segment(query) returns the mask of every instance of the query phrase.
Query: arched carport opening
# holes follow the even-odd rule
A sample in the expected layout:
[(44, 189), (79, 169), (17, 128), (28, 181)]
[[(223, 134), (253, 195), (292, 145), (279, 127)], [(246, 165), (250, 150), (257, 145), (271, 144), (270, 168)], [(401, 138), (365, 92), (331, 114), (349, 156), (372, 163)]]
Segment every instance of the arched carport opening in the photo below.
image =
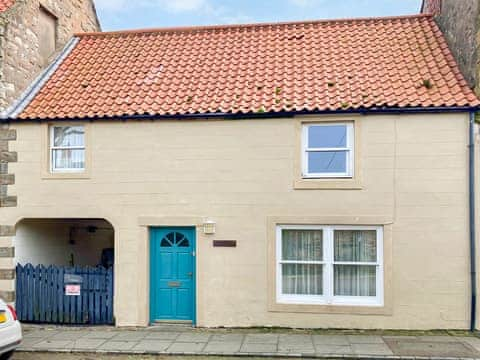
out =
[(16, 306), (20, 321), (36, 323), (71, 324), (114, 324), (113, 306), (114, 286), (114, 228), (106, 219), (64, 218), (24, 218), (16, 224), (16, 234), (14, 238), (16, 274)]
[(29, 263), (34, 265), (80, 266), (95, 266), (102, 265), (106, 267), (113, 265), (114, 234), (114, 228), (109, 222), (103, 219), (49, 219), (27, 218), (18, 222), (16, 226), (16, 234), (14, 239), (15, 253), (15, 263), (23, 265)]

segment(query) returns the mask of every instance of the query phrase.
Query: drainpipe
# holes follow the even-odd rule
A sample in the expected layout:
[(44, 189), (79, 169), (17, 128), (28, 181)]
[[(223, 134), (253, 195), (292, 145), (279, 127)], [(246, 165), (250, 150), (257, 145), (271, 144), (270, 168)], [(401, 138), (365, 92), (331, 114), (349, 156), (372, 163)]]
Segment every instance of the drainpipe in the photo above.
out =
[(471, 306), (470, 327), (470, 331), (475, 331), (476, 321), (476, 299), (477, 295), (476, 276), (476, 253), (475, 232), (476, 234), (475, 225), (475, 171), (475, 148), (474, 144), (475, 140), (474, 136), (475, 114), (474, 112), (470, 112), (469, 125), (469, 201), (469, 219), (470, 241), (470, 272), (471, 294)]

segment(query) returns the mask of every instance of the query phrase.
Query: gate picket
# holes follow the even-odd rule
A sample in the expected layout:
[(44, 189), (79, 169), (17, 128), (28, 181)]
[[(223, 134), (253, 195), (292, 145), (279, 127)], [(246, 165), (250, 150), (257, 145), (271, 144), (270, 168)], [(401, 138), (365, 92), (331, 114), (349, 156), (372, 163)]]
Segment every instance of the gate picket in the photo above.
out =
[[(17, 264), (16, 269), (16, 309), (19, 320), (24, 322), (66, 324), (113, 324), (113, 268), (106, 269), (102, 267), (66, 267), (53, 265), (46, 267), (42, 265), (34, 266), (30, 264), (23, 265)], [(65, 296), (64, 274), (80, 275), (82, 279), (80, 296)]]

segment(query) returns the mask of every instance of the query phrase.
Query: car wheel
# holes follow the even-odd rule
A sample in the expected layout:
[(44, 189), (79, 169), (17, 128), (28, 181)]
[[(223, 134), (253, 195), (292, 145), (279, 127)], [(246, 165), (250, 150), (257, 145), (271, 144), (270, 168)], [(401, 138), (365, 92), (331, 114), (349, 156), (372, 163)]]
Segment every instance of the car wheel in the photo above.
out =
[(1, 355), (0, 356), (0, 360), (7, 360), (11, 358), (14, 352), (15, 351), (11, 351), (6, 353), (5, 353)]

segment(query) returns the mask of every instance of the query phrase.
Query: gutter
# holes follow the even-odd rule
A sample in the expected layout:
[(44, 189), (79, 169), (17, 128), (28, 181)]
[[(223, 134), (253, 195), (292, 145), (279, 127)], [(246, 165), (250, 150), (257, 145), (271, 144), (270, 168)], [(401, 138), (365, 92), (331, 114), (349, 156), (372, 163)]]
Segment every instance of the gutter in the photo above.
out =
[(123, 121), (132, 120), (177, 120), (224, 119), (237, 120), (271, 118), (290, 118), (295, 116), (308, 115), (356, 114), (364, 115), (371, 114), (392, 114), (415, 113), (434, 113), (457, 112), (472, 112), (480, 110), (479, 106), (445, 106), (443, 107), (409, 107), (397, 108), (393, 107), (389, 108), (368, 108), (337, 110), (309, 110), (293, 111), (242, 113), (203, 113), (181, 114), (169, 114), (165, 115), (153, 114), (140, 114), (124, 115), (102, 116), (69, 117), (57, 118), (58, 117), (34, 118), (16, 118), (22, 110), (18, 112), (10, 113), (6, 116), (0, 119), (0, 123), (23, 122), (56, 121), (87, 121), (110, 120), (119, 120)]
[(475, 212), (475, 140), (474, 136), (475, 122), (475, 112), (471, 111), (469, 115), (469, 194), (469, 229), (470, 251), (470, 274), (471, 296), (470, 331), (475, 331), (476, 325), (477, 280), (476, 265), (476, 246), (475, 239), (476, 241)]
[(14, 103), (0, 114), (0, 122), (4, 122), (5, 119), (18, 117), (17, 116), (25, 109), (38, 93), (64, 60), (70, 53), (79, 41), (79, 38), (73, 37), (65, 46), (52, 63), (49, 64), (31, 84)]

